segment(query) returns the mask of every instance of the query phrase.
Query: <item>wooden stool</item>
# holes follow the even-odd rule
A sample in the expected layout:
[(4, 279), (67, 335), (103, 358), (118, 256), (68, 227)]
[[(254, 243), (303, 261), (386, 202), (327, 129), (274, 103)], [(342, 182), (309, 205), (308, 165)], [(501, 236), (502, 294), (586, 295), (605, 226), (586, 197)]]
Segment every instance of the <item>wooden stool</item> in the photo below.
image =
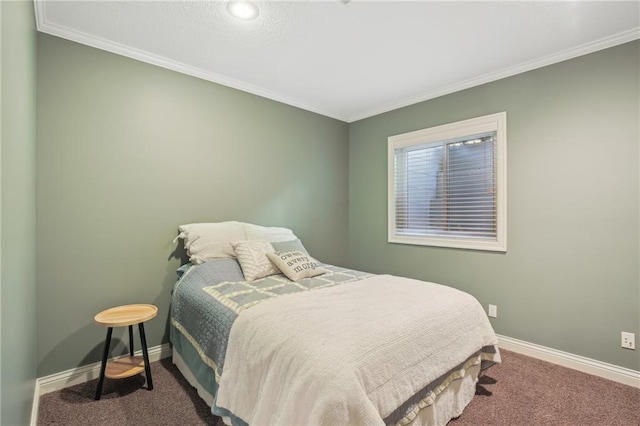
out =
[[(95, 400), (99, 400), (101, 396), (104, 378), (117, 379), (129, 377), (145, 371), (148, 390), (152, 390), (153, 386), (143, 323), (157, 316), (157, 307), (149, 304), (133, 304), (115, 307), (105, 310), (97, 314), (94, 319), (97, 324), (108, 328), (98, 385), (96, 392)], [(128, 325), (129, 331), (129, 344), (130, 356), (107, 363), (113, 327), (123, 327)], [(143, 358), (134, 355), (133, 336), (133, 328), (134, 324), (138, 324), (142, 348)]]

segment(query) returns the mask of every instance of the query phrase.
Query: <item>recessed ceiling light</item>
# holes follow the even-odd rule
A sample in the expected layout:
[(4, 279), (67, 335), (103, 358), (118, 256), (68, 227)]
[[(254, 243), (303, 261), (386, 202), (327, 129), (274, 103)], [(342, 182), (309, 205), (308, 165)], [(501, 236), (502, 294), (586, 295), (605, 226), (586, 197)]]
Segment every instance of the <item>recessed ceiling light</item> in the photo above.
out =
[(259, 14), (259, 10), (257, 6), (253, 3), (249, 1), (243, 0), (236, 0), (228, 2), (227, 8), (230, 14), (235, 17), (239, 19), (246, 20), (251, 20), (256, 18)]

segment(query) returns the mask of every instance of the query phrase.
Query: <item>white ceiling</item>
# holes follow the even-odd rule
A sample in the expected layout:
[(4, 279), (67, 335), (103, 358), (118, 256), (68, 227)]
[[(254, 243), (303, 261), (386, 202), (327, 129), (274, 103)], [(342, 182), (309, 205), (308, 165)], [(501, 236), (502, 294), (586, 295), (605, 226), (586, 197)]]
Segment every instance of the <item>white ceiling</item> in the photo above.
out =
[(258, 19), (243, 22), (230, 16), (223, 1), (110, 1), (78, 0), (72, 1), (36, 0), (36, 19), (40, 31), (161, 66), (349, 122), (636, 39), (640, 38), (640, 1), (531, 1), (527, 2), (393, 1), (255, 1), (261, 10)]

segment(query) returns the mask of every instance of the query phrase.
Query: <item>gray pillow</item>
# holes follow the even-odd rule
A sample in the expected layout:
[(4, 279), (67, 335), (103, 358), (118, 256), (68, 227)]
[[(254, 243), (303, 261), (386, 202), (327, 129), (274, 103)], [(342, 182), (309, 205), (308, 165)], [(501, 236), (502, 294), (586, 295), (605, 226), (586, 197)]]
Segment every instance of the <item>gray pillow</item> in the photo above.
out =
[(271, 244), (275, 251), (291, 251), (295, 250), (300, 251), (308, 255), (309, 254), (303, 245), (300, 239), (290, 240), (292, 241), (278, 242), (272, 242)]

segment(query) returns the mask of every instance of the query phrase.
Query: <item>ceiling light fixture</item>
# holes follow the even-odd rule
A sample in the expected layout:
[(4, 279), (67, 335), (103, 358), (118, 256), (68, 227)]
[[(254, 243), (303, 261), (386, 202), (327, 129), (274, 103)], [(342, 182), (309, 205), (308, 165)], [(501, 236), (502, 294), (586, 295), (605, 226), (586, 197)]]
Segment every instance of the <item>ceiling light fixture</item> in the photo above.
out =
[(259, 14), (259, 10), (257, 6), (253, 3), (249, 1), (243, 0), (236, 0), (230, 1), (227, 5), (227, 9), (230, 14), (235, 17), (239, 19), (246, 20), (251, 20), (256, 18)]

